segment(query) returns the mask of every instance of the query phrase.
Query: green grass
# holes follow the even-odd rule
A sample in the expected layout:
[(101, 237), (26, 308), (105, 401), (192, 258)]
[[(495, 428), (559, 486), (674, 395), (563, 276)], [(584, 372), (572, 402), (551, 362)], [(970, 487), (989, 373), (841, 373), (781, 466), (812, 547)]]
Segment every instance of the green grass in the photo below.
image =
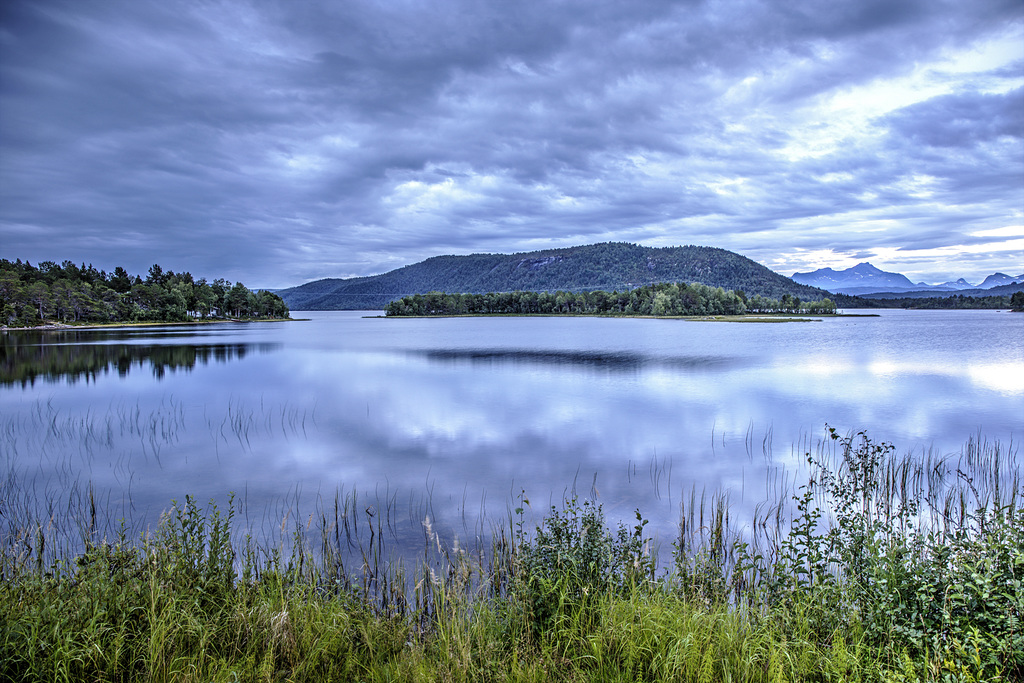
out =
[[(84, 521), (84, 551), (47, 551), (50, 519), (4, 527), (0, 560), (0, 679), (36, 681), (959, 681), (1018, 680), (1024, 675), (1024, 514), (1017, 461), (998, 446), (972, 442), (958, 460), (897, 457), (892, 448), (861, 435), (844, 438), (832, 433), (835, 449), (810, 457), (808, 485), (737, 524), (724, 497), (691, 497), (681, 511), (670, 567), (658, 566), (639, 510), (634, 525), (609, 527), (599, 504), (572, 499), (550, 509), (539, 528), (524, 529), (525, 496), (484, 552), (443, 543), (425, 519), (422, 561), (388, 561), (380, 516), (353, 530), (347, 508), (307, 518), (287, 544), (263, 545), (234, 532), (234, 508), (199, 507), (192, 498), (171, 508), (155, 533), (136, 536), (124, 530), (101, 542)], [(357, 562), (341, 552), (354, 533)]]

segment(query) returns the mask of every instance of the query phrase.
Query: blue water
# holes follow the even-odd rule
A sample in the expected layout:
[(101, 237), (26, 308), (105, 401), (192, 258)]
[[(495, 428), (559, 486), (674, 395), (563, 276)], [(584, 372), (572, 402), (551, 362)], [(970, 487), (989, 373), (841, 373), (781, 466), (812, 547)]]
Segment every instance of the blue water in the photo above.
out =
[[(0, 399), (0, 459), (7, 496), (46, 502), (91, 485), (109, 514), (130, 516), (137, 527), (152, 526), (173, 499), (223, 500), (233, 491), (245, 504), (247, 524), (260, 528), (352, 491), (413, 524), (429, 514), (436, 526), (458, 533), (479, 531), (527, 498), (535, 515), (574, 491), (600, 500), (612, 518), (630, 519), (638, 507), (663, 539), (672, 535), (680, 500), (692, 490), (726, 491), (737, 506), (751, 508), (798, 468), (831, 426), (845, 433), (862, 430), (905, 451), (957, 453), (971, 436), (1010, 445), (1024, 436), (1024, 315), (992, 311), (882, 311), (879, 315), (776, 324), (585, 318), (384, 319), (357, 312), (294, 313), (308, 321), (103, 330), (44, 334), (6, 333)], [(42, 366), (27, 361), (55, 351), (90, 363)]]

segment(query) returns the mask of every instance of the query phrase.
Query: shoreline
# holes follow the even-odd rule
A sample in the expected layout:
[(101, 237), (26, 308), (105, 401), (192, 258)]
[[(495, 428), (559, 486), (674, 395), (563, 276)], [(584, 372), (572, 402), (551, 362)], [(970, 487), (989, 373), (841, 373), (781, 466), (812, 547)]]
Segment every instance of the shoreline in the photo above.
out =
[(55, 331), (105, 329), (127, 327), (170, 327), (215, 324), (232, 323), (285, 322), (303, 321), (308, 319), (292, 318), (262, 318), (260, 319), (225, 319), (178, 321), (148, 321), (97, 323), (86, 323), (80, 324), (51, 322), (44, 325), (29, 327), (14, 327), (0, 326), (0, 331), (6, 332), (15, 331)]
[(560, 314), (531, 313), (527, 314), (513, 313), (468, 313), (466, 314), (417, 315), (386, 315), (364, 316), (364, 318), (412, 319), (451, 318), (581, 318), (676, 320), (699, 322), (777, 323), (794, 322), (816, 322), (826, 318), (873, 317), (880, 317), (876, 314), (766, 314), (678, 316), (579, 314), (574, 313)]

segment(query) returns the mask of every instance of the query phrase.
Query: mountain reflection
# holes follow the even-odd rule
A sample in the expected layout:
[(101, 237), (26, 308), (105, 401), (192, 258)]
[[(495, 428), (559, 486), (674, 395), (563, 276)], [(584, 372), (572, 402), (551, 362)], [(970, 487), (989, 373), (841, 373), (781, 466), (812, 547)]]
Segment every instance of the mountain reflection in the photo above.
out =
[[(150, 368), (154, 377), (159, 380), (169, 371), (190, 371), (197, 365), (241, 359), (251, 353), (264, 353), (280, 349), (281, 343), (142, 344), (104, 343), (83, 343), (85, 338), (78, 335), (63, 336), (55, 345), (52, 337), (45, 341), (38, 333), (0, 336), (0, 385), (32, 386), (37, 381), (55, 382), (64, 381), (70, 383), (95, 381), (99, 375), (115, 372), (123, 378), (134, 369)], [(92, 335), (88, 340), (94, 342), (102, 340)], [(119, 337), (103, 335), (108, 339)]]
[(520, 363), (585, 367), (589, 368), (622, 372), (631, 372), (650, 367), (663, 367), (692, 370), (716, 368), (720, 369), (741, 364), (742, 358), (719, 356), (656, 356), (631, 352), (570, 350), (501, 349), (429, 349), (408, 352), (434, 362), (484, 364)]

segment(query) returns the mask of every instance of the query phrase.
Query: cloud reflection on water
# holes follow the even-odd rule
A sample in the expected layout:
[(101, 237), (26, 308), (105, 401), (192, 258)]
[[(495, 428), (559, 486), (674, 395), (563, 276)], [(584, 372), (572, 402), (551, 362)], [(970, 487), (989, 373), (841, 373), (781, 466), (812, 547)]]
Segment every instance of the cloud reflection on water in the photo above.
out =
[[(584, 496), (596, 489), (612, 516), (628, 520), (639, 507), (663, 538), (672, 538), (680, 501), (691, 489), (729, 492), (739, 519), (795, 470), (831, 424), (842, 431), (862, 429), (906, 449), (956, 450), (981, 428), (993, 440), (1020, 435), (1024, 391), (1002, 393), (991, 378), (1018, 376), (1024, 366), (1021, 336), (1024, 318), (955, 312), (952, 317), (895, 313), (888, 318), (831, 320), (800, 326), (585, 319), (379, 320), (327, 313), (309, 323), (221, 328), (213, 345), (205, 330), (195, 336), (133, 345), (99, 334), (89, 353), (153, 353), (155, 347), (197, 356), (195, 349), (244, 348), (186, 374), (98, 373), (88, 385), (0, 386), (0, 411), (5, 417), (4, 467), (50, 492), (79, 479), (117, 496), (128, 490), (136, 514), (154, 517), (173, 500), (192, 493), (200, 502), (238, 492), (260, 525), (289, 506), (305, 510), (340, 491), (360, 491), (368, 500), (397, 495), (392, 508), (416, 525), (428, 511), (438, 528), (456, 529), (484, 511), (491, 519), (504, 517), (516, 495), (525, 490), (537, 515), (574, 488)], [(111, 434), (110, 441), (84, 436)]]

